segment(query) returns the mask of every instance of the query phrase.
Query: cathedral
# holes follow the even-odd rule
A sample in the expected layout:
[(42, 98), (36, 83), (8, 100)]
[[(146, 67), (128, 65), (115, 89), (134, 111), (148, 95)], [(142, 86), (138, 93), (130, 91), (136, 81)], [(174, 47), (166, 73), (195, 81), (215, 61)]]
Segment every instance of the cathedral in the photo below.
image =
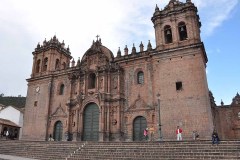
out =
[(123, 52), (119, 49), (115, 56), (101, 41), (98, 37), (80, 59), (75, 62), (68, 47), (55, 36), (48, 41), (44, 40), (42, 44), (38, 44), (33, 53), (33, 63), (31, 77), (27, 79), (28, 88), (24, 119), (24, 123), (22, 139), (44, 141), (51, 137), (57, 141), (144, 141), (143, 130), (148, 128), (153, 130), (153, 140), (177, 140), (175, 131), (178, 125), (183, 131), (183, 140), (192, 139), (192, 131), (197, 131), (202, 139), (210, 139), (214, 126), (211, 101), (206, 75), (206, 64), (208, 60), (200, 34), (201, 23), (197, 11), (197, 7), (189, 0), (182, 2), (175, 0), (170, 0), (164, 9), (160, 10), (157, 5), (151, 19), (155, 32), (156, 48), (152, 48), (150, 40), (146, 47), (141, 43), (138, 50), (134, 45), (131, 49), (126, 46)]

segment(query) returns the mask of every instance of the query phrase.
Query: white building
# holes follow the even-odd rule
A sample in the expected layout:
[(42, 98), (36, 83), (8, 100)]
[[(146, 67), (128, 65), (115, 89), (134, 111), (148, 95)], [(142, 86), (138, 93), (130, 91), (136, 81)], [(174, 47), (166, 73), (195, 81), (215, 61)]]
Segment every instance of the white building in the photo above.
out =
[(11, 106), (7, 106), (5, 107), (1, 110), (0, 111), (0, 118), (8, 120), (16, 124), (20, 127), (21, 127), (19, 133), (19, 139), (21, 139), (22, 135), (23, 119), (23, 111), (21, 109)]

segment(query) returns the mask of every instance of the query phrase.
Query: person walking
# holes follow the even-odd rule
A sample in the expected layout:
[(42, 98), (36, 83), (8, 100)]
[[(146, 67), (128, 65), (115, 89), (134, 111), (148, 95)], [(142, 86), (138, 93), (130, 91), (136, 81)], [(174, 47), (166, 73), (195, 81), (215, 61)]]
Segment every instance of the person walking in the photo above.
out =
[(150, 141), (153, 141), (154, 137), (154, 127), (152, 125), (149, 130), (150, 134)]
[(144, 136), (146, 141), (148, 141), (148, 128), (145, 128), (144, 131)]
[(176, 131), (177, 137), (177, 141), (182, 141), (182, 130), (178, 125)]

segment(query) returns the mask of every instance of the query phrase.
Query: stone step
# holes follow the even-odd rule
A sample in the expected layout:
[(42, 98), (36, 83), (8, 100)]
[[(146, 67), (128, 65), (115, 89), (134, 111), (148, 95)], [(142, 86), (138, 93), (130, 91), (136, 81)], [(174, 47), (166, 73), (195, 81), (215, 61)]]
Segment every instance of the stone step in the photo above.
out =
[[(153, 160), (166, 159), (170, 160), (197, 159), (239, 159), (240, 141), (223, 141), (218, 145), (212, 145), (210, 141), (202, 141), (162, 142), (46, 142), (24, 141), (4, 141), (7, 143), (0, 142), (0, 154), (6, 154), (32, 158), (42, 160), (66, 160), (66, 156), (68, 160), (75, 160), (82, 159), (80, 160), (88, 159), (92, 160), (97, 159), (112, 159), (117, 160), (115, 159), (144, 160)], [(70, 153), (73, 156), (69, 157)]]

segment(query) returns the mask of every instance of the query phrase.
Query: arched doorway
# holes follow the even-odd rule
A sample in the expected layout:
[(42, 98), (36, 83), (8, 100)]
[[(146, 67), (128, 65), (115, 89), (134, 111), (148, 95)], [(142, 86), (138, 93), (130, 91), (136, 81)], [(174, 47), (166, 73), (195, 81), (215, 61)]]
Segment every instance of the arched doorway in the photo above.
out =
[(94, 103), (91, 103), (87, 105), (84, 111), (83, 118), (83, 141), (98, 141), (99, 137), (99, 110), (98, 106)]
[(147, 122), (145, 117), (139, 116), (135, 118), (133, 122), (133, 141), (143, 141), (144, 139), (144, 135), (143, 135), (145, 127), (146, 129), (147, 127)]
[(54, 126), (54, 136), (53, 137), (55, 141), (61, 141), (62, 140), (63, 126), (61, 121), (57, 121)]

